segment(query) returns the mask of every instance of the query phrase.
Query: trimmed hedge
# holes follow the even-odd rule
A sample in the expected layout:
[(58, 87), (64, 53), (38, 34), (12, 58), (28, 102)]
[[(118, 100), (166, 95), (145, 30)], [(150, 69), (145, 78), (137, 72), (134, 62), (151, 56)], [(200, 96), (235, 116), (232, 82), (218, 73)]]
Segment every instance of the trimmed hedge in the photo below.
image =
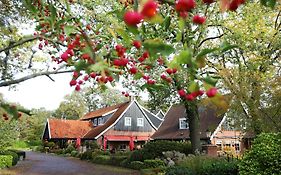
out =
[(229, 162), (225, 161), (216, 161), (218, 162), (207, 163), (203, 164), (201, 175), (238, 175), (238, 161), (233, 161)]
[(154, 168), (161, 167), (165, 166), (165, 163), (161, 160), (144, 160), (145, 168)]
[(167, 168), (165, 175), (196, 175), (193, 171), (188, 168), (184, 167), (169, 167), (171, 168)]
[(73, 145), (68, 145), (66, 149), (65, 150), (65, 155), (67, 153), (71, 153), (72, 151), (76, 151), (76, 150)]
[(3, 150), (1, 152), (0, 150), (0, 155), (11, 155), (13, 157), (12, 162), (13, 167), (15, 165), (16, 165), (19, 159), (19, 158), (18, 154), (12, 151), (8, 151), (4, 150), (6, 151)]
[(80, 159), (83, 160), (88, 160), (92, 159), (92, 151), (89, 150), (81, 154), (80, 155)]
[(111, 157), (107, 155), (99, 155), (95, 157), (94, 157), (92, 161), (95, 163), (102, 164), (110, 164), (110, 159)]
[(71, 152), (71, 156), (73, 157), (77, 157), (78, 153), (79, 155), (78, 151), (74, 150)]
[(131, 163), (130, 161), (129, 168), (137, 170), (144, 169), (145, 167), (145, 166), (144, 162), (138, 161), (132, 161)]
[(13, 156), (9, 155), (0, 155), (0, 169), (8, 167), (11, 167), (13, 162)]

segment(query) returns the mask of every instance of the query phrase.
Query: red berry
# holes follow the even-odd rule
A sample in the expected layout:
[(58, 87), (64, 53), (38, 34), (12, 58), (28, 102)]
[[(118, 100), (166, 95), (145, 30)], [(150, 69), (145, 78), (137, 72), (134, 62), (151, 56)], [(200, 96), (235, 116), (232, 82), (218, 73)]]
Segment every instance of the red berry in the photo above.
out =
[(143, 75), (143, 79), (148, 80), (150, 79), (150, 77), (146, 75)]
[(82, 54), (81, 58), (87, 60), (91, 59), (90, 58), (90, 55), (86, 53), (84, 54)]
[(125, 97), (129, 97), (129, 94), (127, 93), (126, 92)]
[(169, 77), (165, 80), (169, 83), (173, 82), (172, 81), (172, 78)]
[(133, 46), (137, 48), (138, 49), (142, 48), (141, 47), (141, 42), (136, 40), (134, 41), (133, 42)]
[(121, 62), (120, 59), (115, 59), (113, 62), (114, 65), (117, 66), (121, 66)]
[(161, 78), (165, 80), (166, 78), (167, 80), (167, 77), (164, 73), (163, 75), (162, 73)]
[(41, 51), (43, 48), (43, 46), (40, 42), (39, 46), (38, 46)]
[(69, 57), (68, 53), (66, 52), (65, 52), (61, 55), (61, 59), (66, 62), (67, 62), (67, 61)]
[(74, 52), (73, 49), (67, 49), (66, 51), (70, 56), (74, 56)]
[(214, 0), (204, 0), (202, 1), (206, 4), (210, 4), (214, 2)]
[(135, 67), (133, 67), (129, 69), (130, 73), (132, 74), (136, 74), (138, 71), (139, 70)]
[(123, 96), (125, 93), (123, 90), (122, 92)]
[(154, 1), (152, 0), (148, 0), (144, 5), (142, 10), (141, 13), (142, 15), (148, 18), (151, 18), (156, 15), (157, 11), (158, 4)]
[(232, 0), (229, 5), (228, 8), (230, 11), (236, 11), (240, 4), (240, 1), (238, 0)]
[(87, 30), (91, 30), (91, 28), (90, 24), (87, 24), (86, 26)]
[(141, 23), (141, 22), (143, 18), (143, 17), (140, 13), (131, 11), (127, 11), (124, 15), (124, 19), (125, 23), (129, 26), (135, 26), (140, 23)]
[(112, 82), (114, 80), (112, 76), (108, 76), (106, 79), (108, 80), (106, 81)]
[(185, 99), (189, 101), (192, 101), (196, 98), (191, 94), (187, 94), (185, 97)]
[(189, 11), (193, 9), (193, 7), (194, 9), (196, 5), (195, 0), (179, 0), (176, 2), (176, 6), (175, 7), (177, 12), (185, 11)]
[(173, 69), (168, 68), (167, 70), (166, 68), (166, 72), (170, 75), (173, 73)]
[(147, 83), (151, 85), (155, 84), (156, 81), (151, 79), (149, 79), (148, 78)]
[(22, 117), (22, 113), (18, 112), (18, 118)]
[(75, 86), (77, 83), (77, 81), (73, 79), (73, 80), (70, 81), (70, 86)]
[(209, 97), (214, 97), (217, 93), (217, 89), (214, 87), (210, 88), (208, 91), (207, 89), (206, 95)]
[(175, 73), (177, 72), (177, 68), (173, 68), (172, 70), (174, 74)]
[(160, 56), (157, 60), (157, 62), (160, 64), (158, 65), (163, 65), (164, 63), (164, 61)]
[(145, 61), (146, 58), (142, 57), (141, 56), (138, 60), (140, 61), (138, 62), (142, 62)]
[(178, 95), (179, 93), (180, 97), (184, 97), (186, 94), (185, 90), (184, 89), (180, 89), (179, 91), (178, 89)]
[(145, 51), (142, 56), (142, 57), (146, 58), (145, 59), (149, 57), (149, 53), (146, 51)]
[(186, 11), (180, 11), (179, 13), (180, 17), (184, 18), (184, 19), (188, 16), (188, 12)]
[(83, 82), (84, 81), (80, 80), (79, 79), (78, 84), (83, 84)]
[(76, 71), (73, 72), (73, 77), (76, 78), (80, 75), (80, 73)]
[(89, 79), (89, 75), (85, 75), (83, 79), (85, 81), (87, 81)]
[(96, 76), (96, 73), (92, 72), (91, 74), (90, 72), (90, 77), (93, 78), (97, 77)]
[(198, 15), (194, 15), (196, 16), (193, 16), (193, 23), (197, 24), (201, 24), (205, 23), (206, 19), (203, 15), (202, 17)]
[(81, 89), (80, 85), (76, 85), (75, 89), (76, 91), (80, 91)]
[(121, 66), (126, 66), (128, 64), (129, 60), (126, 58), (121, 58), (120, 61)]

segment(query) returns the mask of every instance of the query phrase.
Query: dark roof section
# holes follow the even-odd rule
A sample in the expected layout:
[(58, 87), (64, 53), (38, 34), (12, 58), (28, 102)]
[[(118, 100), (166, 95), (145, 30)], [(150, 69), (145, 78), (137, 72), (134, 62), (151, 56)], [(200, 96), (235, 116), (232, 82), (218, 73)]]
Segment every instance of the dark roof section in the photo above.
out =
[[(185, 107), (182, 105), (173, 105), (167, 113), (163, 122), (156, 132), (152, 135), (152, 139), (175, 140), (189, 139), (189, 130), (187, 129), (179, 129), (179, 118), (183, 118), (186, 117)], [(217, 117), (215, 110), (214, 110), (210, 108), (203, 107), (199, 107), (200, 125), (200, 137), (201, 139), (205, 139), (207, 138), (206, 133), (207, 130), (214, 132), (214, 131), (221, 121), (223, 117)]]
[(86, 120), (91, 119), (102, 116), (103, 115), (107, 113), (117, 109), (124, 105), (125, 104), (129, 103), (127, 102), (123, 103), (121, 103), (116, 105), (103, 108), (96, 110), (92, 112), (90, 112), (84, 115), (80, 120)]
[(164, 119), (165, 115), (162, 111), (161, 109), (156, 115), (157, 116), (162, 119)]
[[(47, 124), (49, 125), (50, 133), (51, 136), (48, 136), (52, 138), (51, 139), (61, 138), (74, 139), (80, 137), (81, 139), (81, 137), (92, 129), (92, 123), (89, 121), (70, 120), (54, 119), (49, 119)], [(46, 129), (44, 132), (47, 131)]]
[(156, 128), (160, 128), (159, 127), (162, 122), (162, 120), (155, 115), (153, 114), (145, 108), (143, 106), (142, 108), (143, 110), (149, 119)]
[(130, 102), (126, 102), (126, 103), (121, 104), (111, 117), (102, 125), (96, 127), (91, 130), (82, 137), (85, 139), (95, 139), (95, 137), (99, 135), (102, 132), (113, 124), (127, 108), (130, 104)]

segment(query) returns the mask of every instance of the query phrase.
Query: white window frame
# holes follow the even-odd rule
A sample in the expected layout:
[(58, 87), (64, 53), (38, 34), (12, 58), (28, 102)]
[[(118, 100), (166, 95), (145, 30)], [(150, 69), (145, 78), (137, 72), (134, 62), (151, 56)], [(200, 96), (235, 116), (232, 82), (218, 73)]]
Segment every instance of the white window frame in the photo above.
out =
[(98, 125), (102, 125), (103, 123), (103, 118), (101, 117), (99, 118), (98, 119)]
[(137, 118), (137, 126), (142, 127), (144, 126), (144, 119), (142, 118)]
[(131, 117), (125, 117), (124, 121), (125, 119), (124, 125), (127, 126), (131, 126)]
[[(189, 129), (188, 122), (187, 124), (187, 119), (185, 118), (179, 118), (179, 129)], [(182, 127), (182, 122), (184, 121), (187, 125), (187, 127), (185, 128)]]

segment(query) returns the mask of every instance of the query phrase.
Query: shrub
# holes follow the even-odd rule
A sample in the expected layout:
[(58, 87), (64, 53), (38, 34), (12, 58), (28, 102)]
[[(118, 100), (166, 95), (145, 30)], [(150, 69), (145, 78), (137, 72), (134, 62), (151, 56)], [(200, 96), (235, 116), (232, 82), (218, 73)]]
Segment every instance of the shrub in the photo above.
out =
[(127, 159), (124, 160), (120, 162), (120, 166), (129, 168), (130, 166), (130, 161)]
[(131, 163), (130, 161), (129, 167), (136, 170), (144, 169), (145, 168), (145, 164), (143, 162), (139, 161), (132, 161)]
[(93, 161), (94, 163), (103, 164), (110, 164), (110, 156), (106, 155), (99, 155), (95, 157), (94, 156)]
[(253, 145), (251, 150), (244, 155), (244, 157), (239, 165), (239, 171), (241, 175), (259, 174), (260, 175), (276, 175), (280, 174), (281, 170), (281, 133), (262, 133), (254, 140)]
[(110, 152), (106, 151), (98, 150), (94, 150), (92, 153), (92, 158), (93, 158), (100, 155), (110, 155)]
[(129, 157), (129, 161), (131, 162), (132, 161), (144, 161), (144, 151), (142, 150), (136, 150), (134, 151), (133, 151)]
[(26, 142), (21, 140), (18, 140), (14, 142), (13, 143), (11, 147), (14, 149), (24, 149), (29, 148), (29, 146)]
[(165, 163), (161, 160), (144, 160), (145, 167), (148, 168), (155, 168), (165, 166)]
[(65, 153), (71, 153), (71, 152), (76, 150), (73, 145), (70, 144), (70, 146), (69, 144), (65, 150)]
[(34, 146), (41, 146), (42, 144), (42, 140), (31, 140), (27, 142), (29, 146), (33, 147)]
[(170, 167), (168, 168), (167, 169), (165, 175), (195, 175), (195, 173), (191, 170), (185, 167)]
[(92, 159), (92, 151), (89, 150), (81, 154), (80, 159), (83, 160), (88, 160)]
[(12, 165), (16, 165), (19, 159), (18, 155), (16, 155), (18, 154), (12, 151), (2, 151), (4, 150), (0, 151), (0, 155), (11, 155), (13, 157), (12, 161)]
[(46, 151), (45, 150), (44, 147), (40, 145), (41, 146), (35, 146), (33, 147), (33, 151), (42, 152)]
[(198, 172), (202, 175), (238, 175), (238, 165), (237, 161), (234, 161), (228, 162), (225, 160), (220, 160), (222, 161), (218, 161), (210, 163), (204, 163), (201, 171), (202, 172)]
[(112, 155), (110, 158), (110, 164), (113, 165), (117, 166), (121, 166), (121, 162), (125, 160), (127, 160), (127, 156), (122, 156)]
[(76, 157), (78, 155), (78, 151), (74, 150), (71, 152), (71, 156), (74, 157)]
[(143, 152), (143, 158), (146, 159), (154, 159), (158, 157), (162, 157), (162, 152), (171, 151), (175, 150), (176, 151), (187, 154), (190, 154), (191, 152), (191, 146), (190, 142), (184, 142), (166, 141), (156, 141), (154, 142), (150, 142), (146, 144), (142, 150)]
[(11, 167), (13, 163), (13, 156), (9, 155), (0, 155), (0, 170), (2, 168)]
[(143, 169), (140, 170), (141, 174), (144, 175), (159, 175), (157, 174), (163, 175), (165, 173), (166, 167), (156, 167), (158, 168)]
[(49, 147), (49, 149), (53, 149), (55, 147), (55, 143), (53, 142), (46, 142), (48, 143), (44, 144), (45, 147)]

